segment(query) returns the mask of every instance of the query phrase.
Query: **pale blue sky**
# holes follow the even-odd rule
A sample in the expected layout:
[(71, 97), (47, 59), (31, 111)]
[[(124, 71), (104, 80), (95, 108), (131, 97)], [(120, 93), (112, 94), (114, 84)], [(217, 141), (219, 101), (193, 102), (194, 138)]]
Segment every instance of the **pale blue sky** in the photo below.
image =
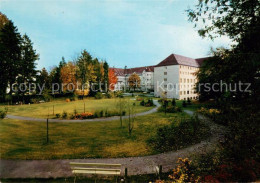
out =
[(46, 67), (48, 70), (51, 66), (59, 64), (58, 63), (63, 55), (67, 61), (74, 59), (84, 48), (94, 57), (106, 60), (111, 67), (125, 67), (123, 66), (133, 67), (153, 65), (158, 63), (172, 53), (180, 54), (188, 57), (197, 58), (207, 56), (211, 47), (215, 48), (221, 46), (227, 47), (229, 43), (229, 39), (225, 38), (216, 39), (213, 43), (210, 39), (203, 39), (198, 36), (196, 29), (193, 28), (193, 24), (188, 22), (187, 14), (185, 10), (195, 5), (198, 0), (95, 0), (76, 0), (72, 1), (66, 0), (0, 0), (0, 11), (7, 15), (14, 23), (18, 28), (19, 32), (28, 34), (34, 44), (34, 47), (40, 55), (40, 59), (38, 63), (38, 68)]

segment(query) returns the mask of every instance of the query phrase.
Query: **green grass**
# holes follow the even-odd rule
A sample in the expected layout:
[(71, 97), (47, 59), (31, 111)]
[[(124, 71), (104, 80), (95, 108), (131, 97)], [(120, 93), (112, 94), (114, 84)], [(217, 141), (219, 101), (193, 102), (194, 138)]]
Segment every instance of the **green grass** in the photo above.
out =
[(209, 103), (201, 103), (198, 101), (193, 101), (192, 100), (191, 105), (186, 105), (188, 106), (184, 108), (182, 106), (182, 104), (183, 100), (176, 100), (176, 105), (180, 107), (181, 107), (184, 109), (191, 110), (192, 111), (196, 111), (202, 107), (203, 107)]
[[(85, 104), (85, 112), (93, 112), (97, 110), (116, 110), (117, 108), (118, 98), (106, 99), (102, 99), (98, 100), (91, 98), (86, 99), (69, 102), (66, 102), (65, 99), (61, 100), (57, 100), (50, 102), (38, 104), (24, 105), (18, 105), (8, 106), (8, 114), (30, 117), (43, 118), (47, 118), (47, 117), (51, 118), (55, 117), (55, 114), (59, 113), (61, 114), (64, 110), (68, 113), (74, 113), (75, 108), (79, 114), (80, 113), (84, 112), (84, 102)], [(129, 99), (131, 103), (132, 102), (136, 102), (136, 106), (135, 109), (136, 113), (143, 112), (149, 110), (154, 107), (146, 107), (140, 106), (140, 102), (132, 100), (131, 101), (128, 97), (123, 99), (126, 103)], [(53, 113), (53, 105), (54, 107), (54, 116)], [(4, 107), (3, 105), (2, 108)]]
[(0, 121), (0, 151), (2, 159), (61, 159), (84, 158), (104, 158), (119, 157), (142, 156), (149, 155), (157, 153), (152, 148), (147, 145), (146, 140), (155, 134), (157, 128), (164, 125), (168, 124), (178, 118), (188, 116), (184, 113), (167, 114), (166, 116), (162, 113), (154, 113), (149, 115), (137, 117), (135, 122), (133, 131), (131, 136), (128, 135), (127, 124), (125, 120), (121, 129), (119, 121), (102, 122), (72, 123), (49, 123), (49, 136), (50, 142), (46, 145), (46, 123), (14, 120), (6, 119)]

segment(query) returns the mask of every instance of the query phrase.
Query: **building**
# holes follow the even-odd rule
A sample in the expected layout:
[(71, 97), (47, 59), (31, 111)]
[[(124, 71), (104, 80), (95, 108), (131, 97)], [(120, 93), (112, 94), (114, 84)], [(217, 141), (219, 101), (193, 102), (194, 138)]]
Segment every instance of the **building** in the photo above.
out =
[(154, 66), (149, 66), (145, 67), (140, 67), (132, 68), (126, 69), (128, 68), (123, 69), (119, 68), (114, 68), (114, 70), (118, 80), (116, 85), (115, 86), (115, 90), (120, 90), (129, 89), (128, 84), (128, 80), (130, 76), (134, 73), (135, 73), (140, 77), (141, 81), (140, 86), (141, 84), (140, 90), (143, 91), (153, 91), (154, 87), (154, 82), (153, 78), (154, 74)]
[(181, 99), (185, 100), (189, 98), (191, 99), (195, 99), (199, 96), (195, 92), (195, 86), (197, 79), (195, 74), (199, 69), (202, 63), (206, 58), (193, 59), (191, 58), (175, 54), (171, 54), (166, 58), (158, 64), (154, 66), (141, 67), (126, 69), (115, 69), (115, 72), (118, 78), (118, 82), (116, 86), (116, 90), (122, 90), (127, 86), (127, 82), (130, 75), (134, 73), (138, 74), (141, 79), (141, 86), (140, 90), (145, 91), (154, 91), (155, 97), (160, 97)]

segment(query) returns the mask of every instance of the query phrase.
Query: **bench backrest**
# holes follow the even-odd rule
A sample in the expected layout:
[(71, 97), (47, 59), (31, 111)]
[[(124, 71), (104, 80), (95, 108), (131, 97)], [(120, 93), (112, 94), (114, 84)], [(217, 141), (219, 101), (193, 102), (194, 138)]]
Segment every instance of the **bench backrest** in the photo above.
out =
[(77, 174), (95, 174), (112, 175), (120, 175), (121, 173), (121, 164), (113, 164), (95, 163), (86, 163), (70, 162), (71, 170), (72, 168), (72, 173)]

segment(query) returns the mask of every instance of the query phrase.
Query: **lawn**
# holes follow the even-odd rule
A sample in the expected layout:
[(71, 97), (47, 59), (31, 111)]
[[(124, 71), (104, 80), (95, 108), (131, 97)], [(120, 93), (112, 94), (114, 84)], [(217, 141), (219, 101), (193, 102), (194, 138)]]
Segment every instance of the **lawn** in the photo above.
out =
[(142, 156), (149, 155), (157, 153), (152, 148), (147, 145), (146, 140), (150, 137), (155, 134), (157, 128), (164, 125), (168, 124), (172, 121), (176, 121), (176, 118), (187, 117), (186, 113), (177, 113), (164, 115), (164, 113), (154, 113), (149, 115), (137, 117), (135, 122), (133, 131), (131, 136), (128, 135), (127, 126), (127, 121), (124, 121), (123, 128), (120, 128), (120, 122), (118, 121), (103, 122), (63, 123), (49, 123), (49, 136), (50, 142), (46, 145), (46, 124), (41, 122), (35, 122), (6, 119), (0, 121), (0, 147), (1, 159), (60, 159), (83, 158), (104, 158), (119, 157)]
[[(91, 112), (102, 110), (106, 111), (107, 110), (117, 110), (117, 104), (119, 99), (117, 98), (107, 99), (103, 99), (97, 100), (92, 98), (88, 98), (88, 99), (72, 101), (70, 102), (66, 102), (65, 99), (61, 100), (57, 100), (50, 102), (38, 104), (24, 105), (18, 105), (8, 106), (8, 114), (31, 117), (42, 118), (47, 118), (47, 117), (51, 118), (55, 117), (55, 114), (60, 113), (60, 114), (64, 112), (65, 111), (68, 113), (74, 113), (74, 109), (75, 110), (79, 113), (80, 113), (84, 112), (84, 102), (85, 104), (85, 112)], [(131, 99), (127, 97), (123, 99), (125, 103), (129, 101), (133, 103), (135, 102), (136, 104), (135, 111), (136, 113), (143, 112), (149, 110), (154, 107), (145, 107), (141, 106), (139, 101), (135, 101)], [(53, 113), (53, 107), (54, 109), (54, 116)]]

